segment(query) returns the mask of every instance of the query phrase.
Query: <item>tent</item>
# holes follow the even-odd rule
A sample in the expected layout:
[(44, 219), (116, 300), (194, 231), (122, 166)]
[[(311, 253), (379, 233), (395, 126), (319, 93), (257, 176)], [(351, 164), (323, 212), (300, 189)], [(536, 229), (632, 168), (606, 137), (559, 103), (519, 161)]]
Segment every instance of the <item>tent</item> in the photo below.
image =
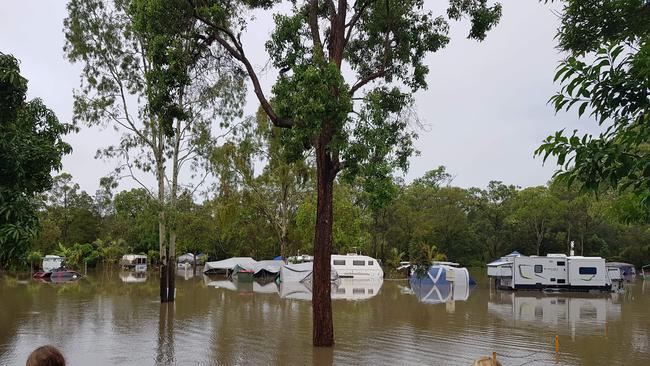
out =
[(416, 296), (421, 302), (432, 303), (441, 303), (456, 300), (468, 300), (470, 287), (476, 282), (470, 277), (466, 268), (453, 267), (448, 265), (432, 265), (426, 275), (421, 278), (417, 278), (414, 274), (410, 278), (410, 286)]
[(274, 277), (278, 275), (284, 262), (280, 260), (262, 260), (264, 261), (259, 261), (255, 263), (251, 269), (254, 273), (254, 277)]
[[(311, 282), (313, 271), (313, 262), (303, 262), (305, 263), (289, 264), (282, 264), (280, 271), (280, 282)], [(334, 281), (338, 278), (338, 273), (333, 268), (331, 271), (331, 280)]]
[(454, 282), (457, 283), (468, 283), (469, 285), (470, 277), (466, 268), (458, 267), (454, 267), (442, 264), (434, 264), (429, 269), (425, 276), (420, 279), (415, 274), (411, 275), (410, 280), (412, 283), (414, 282), (439, 285), (443, 285)]
[(204, 268), (204, 273), (216, 273), (222, 271), (228, 274), (233, 271), (237, 267), (245, 269), (252, 270), (257, 261), (250, 257), (233, 257), (225, 260), (209, 262), (206, 262)]

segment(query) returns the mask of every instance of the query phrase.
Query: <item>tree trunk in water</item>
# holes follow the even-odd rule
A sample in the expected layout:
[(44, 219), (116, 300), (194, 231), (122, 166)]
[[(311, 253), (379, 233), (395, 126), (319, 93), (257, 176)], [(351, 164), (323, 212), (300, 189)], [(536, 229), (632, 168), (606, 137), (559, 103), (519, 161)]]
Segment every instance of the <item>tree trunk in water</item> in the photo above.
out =
[(175, 253), (176, 233), (174, 228), (171, 228), (170, 231), (169, 245), (168, 262), (168, 297), (168, 301), (173, 302), (175, 299), (175, 278), (176, 260)]
[(332, 161), (325, 144), (321, 143), (316, 147), (317, 163), (317, 204), (314, 251), (312, 308), (313, 312), (313, 345), (317, 347), (330, 347), (334, 345), (331, 300), (331, 269), (330, 258), (332, 245), (333, 201), (333, 187), (335, 172), (332, 165)]
[(160, 266), (160, 300), (163, 304), (168, 301), (168, 267), (167, 269), (168, 259), (166, 241), (166, 234), (165, 217), (164, 212), (159, 212), (159, 244)]

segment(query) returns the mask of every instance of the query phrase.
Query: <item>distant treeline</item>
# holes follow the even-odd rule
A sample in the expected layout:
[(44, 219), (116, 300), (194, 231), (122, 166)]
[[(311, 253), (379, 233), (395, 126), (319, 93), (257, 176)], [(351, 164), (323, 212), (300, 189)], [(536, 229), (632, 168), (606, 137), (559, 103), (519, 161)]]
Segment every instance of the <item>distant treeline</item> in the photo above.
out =
[[(638, 266), (650, 263), (650, 229), (637, 197), (607, 192), (597, 196), (567, 188), (566, 184), (553, 182), (546, 186), (522, 188), (493, 181), (484, 189), (455, 187), (443, 166), (408, 184), (395, 180), (389, 188), (394, 194), (380, 207), (371, 204), (367, 194), (353, 184), (338, 182), (335, 188), (333, 249), (337, 253), (359, 252), (373, 256), (390, 265), (414, 259), (423, 247), (433, 247), (437, 254), (469, 266), (477, 266), (515, 250), (527, 254), (567, 253), (572, 240), (577, 254), (603, 256), (610, 260), (628, 261)], [(284, 251), (284, 256), (312, 252), (316, 201), (309, 173), (298, 180), (302, 189), (279, 189), (276, 179), (256, 179), (255, 184), (242, 184), (235, 179), (223, 180), (211, 199), (197, 203), (188, 192), (181, 196), (174, 221), (178, 234), (178, 255), (187, 252), (206, 253), (213, 259), (235, 256), (250, 256), (260, 259), (272, 258)], [(39, 210), (40, 232), (22, 263), (36, 262), (40, 255), (57, 253), (66, 255), (73, 266), (86, 262), (91, 266), (99, 262), (117, 262), (124, 253), (146, 253), (155, 261), (158, 256), (158, 212), (155, 202), (144, 188), (112, 193), (116, 185), (109, 179), (102, 180), (100, 189), (93, 196), (82, 190), (69, 174), (55, 176), (53, 188), (42, 197)]]

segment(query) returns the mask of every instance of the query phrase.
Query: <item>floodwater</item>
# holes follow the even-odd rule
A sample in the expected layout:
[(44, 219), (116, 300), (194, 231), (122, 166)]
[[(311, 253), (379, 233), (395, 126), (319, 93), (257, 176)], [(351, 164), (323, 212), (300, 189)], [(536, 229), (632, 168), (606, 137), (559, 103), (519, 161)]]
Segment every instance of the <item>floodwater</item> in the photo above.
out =
[[(8, 276), (0, 277), (0, 365), (23, 365), (30, 351), (43, 344), (53, 344), (61, 348), (70, 365), (274, 365), (367, 365), (470, 365), (475, 358), (497, 352), (497, 358), (505, 365), (647, 365), (650, 360), (650, 284), (639, 278), (627, 286), (625, 293), (600, 295), (546, 295), (534, 292), (496, 292), (481, 272), (474, 274), (480, 283), (468, 294), (450, 292), (435, 288), (413, 293), (406, 281), (356, 282), (349, 280), (332, 289), (336, 347), (332, 349), (314, 349), (311, 345), (311, 306), (308, 287), (231, 283), (222, 279), (196, 276), (181, 270), (177, 279), (177, 302), (162, 306), (158, 301), (156, 272), (150, 272), (147, 277), (101, 269), (74, 283), (59, 284), (20, 280)], [(555, 336), (559, 338), (559, 353), (555, 353)]]

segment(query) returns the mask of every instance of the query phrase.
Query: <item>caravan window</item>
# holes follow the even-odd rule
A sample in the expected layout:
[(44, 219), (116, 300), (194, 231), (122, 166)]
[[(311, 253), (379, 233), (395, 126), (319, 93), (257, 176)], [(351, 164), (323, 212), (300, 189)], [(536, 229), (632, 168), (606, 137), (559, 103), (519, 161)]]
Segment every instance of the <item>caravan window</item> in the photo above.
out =
[(580, 267), (579, 270), (579, 274), (582, 275), (596, 275), (597, 273), (597, 268), (595, 267)]
[(333, 265), (338, 266), (344, 266), (345, 264), (345, 260), (334, 260), (333, 263)]
[(543, 266), (541, 265), (535, 265), (534, 268), (534, 272), (537, 273), (542, 273), (543, 271)]
[(557, 264), (557, 266), (565, 266), (565, 262), (563, 261), (558, 261)]
[(368, 265), (370, 266), (374, 265), (374, 262), (372, 261), (368, 261)]
[(354, 266), (363, 266), (365, 265), (365, 261), (361, 260), (354, 260), (353, 263)]

